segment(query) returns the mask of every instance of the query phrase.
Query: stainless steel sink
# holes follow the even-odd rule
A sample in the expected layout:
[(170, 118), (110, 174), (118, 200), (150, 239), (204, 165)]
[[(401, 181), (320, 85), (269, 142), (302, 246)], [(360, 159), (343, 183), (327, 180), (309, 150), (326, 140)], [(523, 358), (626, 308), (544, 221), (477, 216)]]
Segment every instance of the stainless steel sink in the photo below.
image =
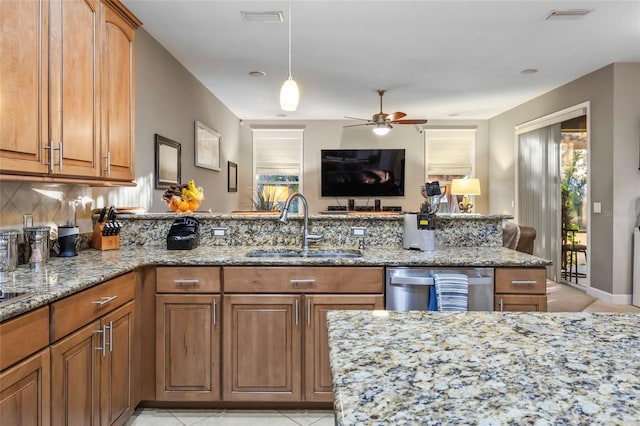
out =
[(265, 249), (263, 250), (255, 250), (247, 253), (247, 257), (269, 257), (280, 258), (303, 257), (311, 257), (316, 258), (320, 257), (337, 258), (353, 258), (362, 256), (362, 252), (357, 250), (347, 250), (349, 249), (341, 250), (322, 249), (302, 250), (289, 250), (285, 249), (273, 250)]

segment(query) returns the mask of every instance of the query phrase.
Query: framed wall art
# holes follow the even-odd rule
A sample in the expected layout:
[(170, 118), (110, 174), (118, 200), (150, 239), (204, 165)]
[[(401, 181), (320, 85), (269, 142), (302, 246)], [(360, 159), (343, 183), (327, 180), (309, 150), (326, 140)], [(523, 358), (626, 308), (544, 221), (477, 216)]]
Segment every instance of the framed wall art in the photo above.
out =
[(173, 141), (158, 134), (155, 134), (155, 189), (162, 189), (169, 188), (171, 184), (181, 183), (181, 147), (180, 143)]
[(221, 134), (208, 126), (198, 121), (195, 121), (195, 166), (213, 170), (220, 171), (220, 148)]
[(237, 192), (238, 175), (237, 172), (237, 164), (229, 161), (227, 164), (228, 166), (228, 192)]

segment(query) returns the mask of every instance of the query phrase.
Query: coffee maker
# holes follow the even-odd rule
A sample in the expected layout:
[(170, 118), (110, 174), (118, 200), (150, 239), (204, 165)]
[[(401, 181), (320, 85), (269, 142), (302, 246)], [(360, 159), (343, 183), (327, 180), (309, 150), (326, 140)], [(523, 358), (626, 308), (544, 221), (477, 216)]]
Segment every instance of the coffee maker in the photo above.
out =
[(79, 234), (79, 228), (76, 224), (76, 206), (75, 201), (68, 201), (65, 205), (63, 202), (63, 214), (66, 209), (67, 219), (65, 225), (58, 226), (58, 240), (57, 238), (59, 252), (58, 257), (73, 257), (78, 255), (76, 247), (76, 241)]
[(446, 194), (446, 186), (443, 193), (437, 180), (432, 182), (426, 182), (421, 189), (421, 193), (426, 201), (421, 204), (419, 213), (408, 213), (404, 215), (403, 246), (406, 249), (412, 249), (424, 251), (431, 251), (435, 250), (435, 220), (436, 214), (439, 209), (441, 200)]

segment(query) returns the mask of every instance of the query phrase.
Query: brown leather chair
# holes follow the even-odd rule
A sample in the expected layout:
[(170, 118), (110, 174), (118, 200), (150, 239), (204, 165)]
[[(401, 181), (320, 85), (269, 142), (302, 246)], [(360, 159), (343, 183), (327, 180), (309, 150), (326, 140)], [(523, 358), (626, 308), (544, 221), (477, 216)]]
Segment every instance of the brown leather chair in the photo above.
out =
[(512, 249), (533, 255), (534, 243), (536, 236), (536, 230), (532, 227), (516, 224), (511, 222), (507, 222), (503, 230), (503, 246)]

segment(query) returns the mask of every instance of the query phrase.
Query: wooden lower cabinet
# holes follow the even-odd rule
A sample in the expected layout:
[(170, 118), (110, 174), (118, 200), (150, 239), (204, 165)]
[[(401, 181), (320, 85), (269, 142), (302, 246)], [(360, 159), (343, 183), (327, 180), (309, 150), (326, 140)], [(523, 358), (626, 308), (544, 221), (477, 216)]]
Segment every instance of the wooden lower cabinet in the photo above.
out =
[(224, 401), (283, 401), (298, 402), (302, 401), (329, 402), (333, 400), (326, 321), (327, 312), (334, 309), (369, 310), (383, 308), (383, 295), (274, 295), (255, 294), (251, 295), (224, 295), (223, 346), (224, 350), (223, 397)]
[(495, 269), (495, 284), (494, 309), (500, 311), (509, 311), (532, 312), (536, 311), (547, 312), (546, 279), (546, 268), (520, 268), (500, 267)]
[(498, 307), (498, 311), (525, 312), (547, 312), (547, 298), (545, 294), (544, 296), (538, 295), (529, 295), (507, 294), (499, 294), (495, 296), (494, 304)]
[(220, 401), (220, 330), (218, 310), (222, 296), (207, 294), (157, 294), (156, 299), (156, 401)]
[(302, 322), (301, 307), (302, 295), (274, 295), (252, 294), (250, 295), (225, 295), (223, 303), (223, 400), (228, 401), (302, 401), (301, 373), (301, 354)]
[(50, 426), (50, 362), (49, 347), (33, 356), (0, 373), (0, 425)]
[(332, 389), (332, 380), (329, 362), (328, 331), (326, 324), (327, 312), (331, 310), (372, 310), (384, 308), (383, 295), (305, 295), (306, 313), (306, 324), (304, 349), (305, 353), (305, 401), (325, 401), (329, 402), (333, 400)]
[(75, 332), (51, 346), (52, 390), (52, 425), (123, 425), (135, 409), (132, 389), (134, 333), (134, 302), (130, 302)]

